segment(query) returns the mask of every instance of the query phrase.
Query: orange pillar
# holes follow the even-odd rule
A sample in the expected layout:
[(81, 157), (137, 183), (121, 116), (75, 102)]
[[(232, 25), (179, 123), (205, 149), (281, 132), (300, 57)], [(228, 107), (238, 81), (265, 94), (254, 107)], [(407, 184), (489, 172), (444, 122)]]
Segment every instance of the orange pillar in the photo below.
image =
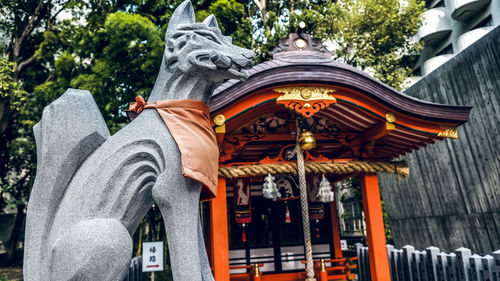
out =
[(384, 226), (379, 188), (377, 176), (376, 174), (361, 174), (361, 187), (364, 213), (367, 230), (367, 241), (369, 254), (371, 277), (372, 281), (386, 281), (390, 280), (390, 272), (386, 244)]
[(216, 198), (211, 201), (211, 214), (210, 218), (211, 224), (211, 248), (214, 278), (217, 281), (230, 281), (229, 264), (229, 241), (228, 232), (227, 209), (226, 182), (225, 178), (218, 178), (217, 194)]
[(341, 248), (340, 236), (338, 220), (338, 215), (336, 205), (336, 201), (334, 201), (330, 203), (331, 224), (332, 226), (333, 243), (334, 249), (334, 257), (335, 259), (340, 258), (343, 256)]

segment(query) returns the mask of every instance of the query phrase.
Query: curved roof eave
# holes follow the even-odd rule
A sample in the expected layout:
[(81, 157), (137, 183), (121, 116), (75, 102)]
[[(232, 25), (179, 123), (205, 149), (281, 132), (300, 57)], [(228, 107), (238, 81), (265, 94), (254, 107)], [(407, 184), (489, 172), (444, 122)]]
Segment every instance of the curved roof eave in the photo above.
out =
[(420, 100), (397, 91), (352, 66), (328, 59), (303, 56), (299, 57), (295, 56), (275, 59), (254, 66), (249, 72), (249, 77), (247, 81), (231, 80), (227, 81), (216, 89), (209, 104), (211, 112), (217, 111), (229, 105), (234, 101), (258, 90), (284, 84), (299, 84), (304, 83), (327, 84), (340, 86), (358, 91), (381, 102), (389, 107), (416, 117), (461, 124), (468, 121), (472, 106), (460, 106), (446, 105)]

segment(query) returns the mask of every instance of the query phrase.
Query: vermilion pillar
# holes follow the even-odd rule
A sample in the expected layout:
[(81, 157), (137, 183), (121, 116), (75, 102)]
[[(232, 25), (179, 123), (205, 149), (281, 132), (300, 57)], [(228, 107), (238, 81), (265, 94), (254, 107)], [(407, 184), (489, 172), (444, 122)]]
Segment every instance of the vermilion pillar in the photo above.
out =
[(211, 243), (212, 263), (215, 281), (230, 281), (229, 264), (229, 241), (228, 232), (227, 209), (226, 182), (225, 178), (219, 178), (218, 181), (217, 194), (216, 198), (211, 201), (211, 213), (210, 217), (211, 223)]
[(369, 254), (371, 277), (372, 281), (386, 281), (390, 280), (390, 272), (386, 244), (384, 226), (379, 188), (377, 176), (376, 174), (361, 174), (361, 187), (364, 213), (367, 230), (367, 241)]
[(333, 243), (334, 249), (334, 257), (335, 259), (340, 258), (342, 258), (343, 254), (342, 255), (340, 236), (338, 220), (338, 215), (336, 205), (336, 201), (330, 203), (331, 224), (332, 226)]

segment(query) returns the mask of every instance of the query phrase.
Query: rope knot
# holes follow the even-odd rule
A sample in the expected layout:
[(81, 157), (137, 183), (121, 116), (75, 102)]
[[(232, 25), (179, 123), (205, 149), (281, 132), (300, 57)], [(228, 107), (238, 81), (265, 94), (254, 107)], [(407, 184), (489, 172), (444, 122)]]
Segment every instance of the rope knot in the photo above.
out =
[(142, 112), (142, 111), (145, 107), (146, 103), (143, 97), (142, 96), (138, 96), (135, 98), (136, 102), (131, 102), (129, 106), (129, 111), (133, 111), (137, 113), (138, 114)]

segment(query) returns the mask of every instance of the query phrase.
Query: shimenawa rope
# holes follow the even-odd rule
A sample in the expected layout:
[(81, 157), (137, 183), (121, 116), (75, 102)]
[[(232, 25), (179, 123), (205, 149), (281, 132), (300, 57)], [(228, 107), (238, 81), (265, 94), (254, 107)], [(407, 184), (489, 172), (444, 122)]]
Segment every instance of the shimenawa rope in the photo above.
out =
[[(324, 174), (345, 174), (368, 173), (375, 173), (379, 172), (393, 174), (403, 177), (409, 176), (409, 168), (406, 161), (386, 162), (351, 161), (348, 162), (311, 162), (305, 163), (305, 173)], [(248, 176), (263, 176), (269, 174), (275, 175), (278, 174), (297, 174), (297, 163), (277, 163), (275, 164), (262, 164), (242, 166), (232, 166), (219, 168), (218, 175), (225, 178), (234, 178)]]

